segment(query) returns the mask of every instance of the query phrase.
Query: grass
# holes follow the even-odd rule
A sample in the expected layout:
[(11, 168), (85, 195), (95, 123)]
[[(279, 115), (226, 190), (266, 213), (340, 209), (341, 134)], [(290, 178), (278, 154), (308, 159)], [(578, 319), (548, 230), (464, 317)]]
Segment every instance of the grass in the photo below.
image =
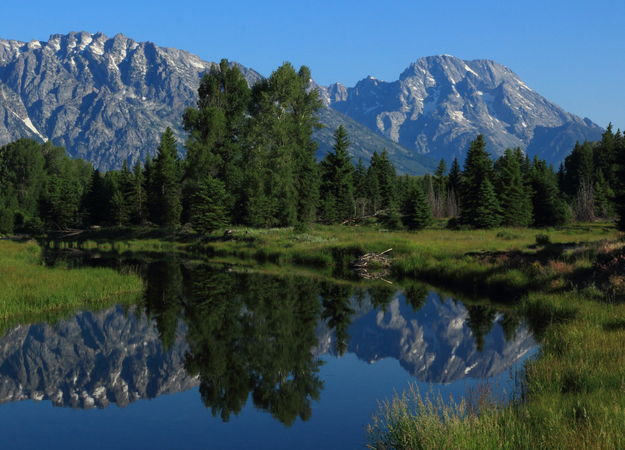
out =
[(32, 241), (22, 243), (6, 240), (0, 240), (0, 328), (4, 330), (15, 324), (57, 319), (84, 308), (96, 308), (103, 307), (116, 303), (129, 303), (137, 300), (143, 289), (143, 283), (138, 275), (129, 273), (123, 274), (111, 269), (93, 268), (69, 269), (61, 267), (45, 267), (41, 261), (41, 249), (38, 244)]

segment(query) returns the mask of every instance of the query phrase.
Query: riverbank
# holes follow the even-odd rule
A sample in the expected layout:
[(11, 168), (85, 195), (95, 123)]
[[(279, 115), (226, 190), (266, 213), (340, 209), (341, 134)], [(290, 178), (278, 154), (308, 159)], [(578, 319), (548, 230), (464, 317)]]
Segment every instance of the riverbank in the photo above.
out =
[(49, 321), (84, 308), (98, 308), (115, 304), (136, 302), (140, 297), (143, 289), (143, 283), (139, 276), (131, 273), (122, 274), (112, 269), (91, 268), (69, 269), (62, 267), (47, 267), (43, 265), (40, 246), (35, 241), (19, 242), (8, 240), (0, 240), (0, 329), (6, 329), (16, 324), (40, 321)]

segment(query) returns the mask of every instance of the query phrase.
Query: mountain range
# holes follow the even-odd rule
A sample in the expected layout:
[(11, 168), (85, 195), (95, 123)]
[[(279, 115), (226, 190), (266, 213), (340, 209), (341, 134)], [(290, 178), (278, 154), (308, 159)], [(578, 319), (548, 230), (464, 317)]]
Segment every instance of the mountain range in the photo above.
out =
[[(183, 50), (161, 47), (149, 42), (137, 42), (121, 34), (110, 38), (101, 33), (74, 32), (54, 35), (46, 41), (24, 42), (0, 39), (0, 146), (23, 136), (48, 141), (66, 148), (70, 155), (87, 159), (100, 169), (119, 168), (124, 160), (131, 164), (155, 153), (161, 132), (168, 126), (175, 130), (180, 142), (185, 141), (180, 118), (186, 108), (195, 104), (200, 77), (215, 64)], [(391, 159), (401, 173), (421, 174), (432, 170), (436, 160), (463, 156), (470, 142), (479, 133), (485, 134), (492, 155), (501, 154), (505, 148), (518, 146), (557, 165), (577, 141), (598, 140), (603, 129), (591, 121), (566, 112), (531, 89), (511, 70), (495, 62), (486, 60), (465, 61), (448, 55), (419, 58), (402, 73), (397, 81), (385, 82), (369, 76), (350, 88), (337, 83), (326, 87), (310, 84), (318, 88), (325, 105), (318, 116), (325, 127), (315, 133), (319, 159), (332, 148), (332, 131), (342, 123), (350, 134), (352, 157), (367, 161), (372, 153), (387, 148)], [(237, 63), (250, 85), (263, 78), (258, 72)]]

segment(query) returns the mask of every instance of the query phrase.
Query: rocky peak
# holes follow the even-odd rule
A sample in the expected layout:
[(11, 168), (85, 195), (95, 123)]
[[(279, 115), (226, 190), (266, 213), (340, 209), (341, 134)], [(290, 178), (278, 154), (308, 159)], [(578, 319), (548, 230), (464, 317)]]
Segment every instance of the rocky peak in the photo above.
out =
[(423, 57), (408, 66), (395, 82), (382, 82), (370, 76), (360, 81), (339, 98), (332, 97), (329, 105), (407, 148), (419, 153), (450, 159), (456, 156), (462, 158), (470, 142), (479, 132), (486, 136), (492, 154), (501, 154), (505, 148), (518, 146), (526, 149), (539, 148), (544, 141), (534, 141), (536, 127), (549, 128), (551, 146), (558, 142), (557, 148), (549, 149), (544, 144), (538, 153), (549, 161), (558, 162), (560, 148), (572, 147), (574, 140), (557, 138), (563, 134), (558, 129), (566, 124), (574, 124), (576, 140), (598, 139), (602, 129), (590, 121), (585, 121), (550, 102), (531, 89), (509, 68), (490, 60), (475, 60), (467, 61), (448, 55)]

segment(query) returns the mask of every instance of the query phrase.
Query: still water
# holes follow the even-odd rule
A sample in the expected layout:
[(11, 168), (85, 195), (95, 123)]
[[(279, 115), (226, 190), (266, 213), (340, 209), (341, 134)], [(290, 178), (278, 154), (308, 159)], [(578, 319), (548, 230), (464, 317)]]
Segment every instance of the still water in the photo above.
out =
[(487, 387), (497, 399), (507, 399), (515, 389), (515, 374), (526, 359), (536, 353), (537, 346), (529, 330), (515, 313), (482, 303), (463, 302), (416, 285), (333, 283), (309, 277), (264, 275), (239, 268), (168, 260), (130, 261), (146, 280), (146, 292), (140, 305), (82, 312), (53, 324), (35, 324), (13, 328), (0, 341), (0, 424), (3, 448), (90, 449), (132, 449), (363, 448), (367, 441), (366, 428), (381, 401), (415, 383), (422, 392), (460, 399)]

